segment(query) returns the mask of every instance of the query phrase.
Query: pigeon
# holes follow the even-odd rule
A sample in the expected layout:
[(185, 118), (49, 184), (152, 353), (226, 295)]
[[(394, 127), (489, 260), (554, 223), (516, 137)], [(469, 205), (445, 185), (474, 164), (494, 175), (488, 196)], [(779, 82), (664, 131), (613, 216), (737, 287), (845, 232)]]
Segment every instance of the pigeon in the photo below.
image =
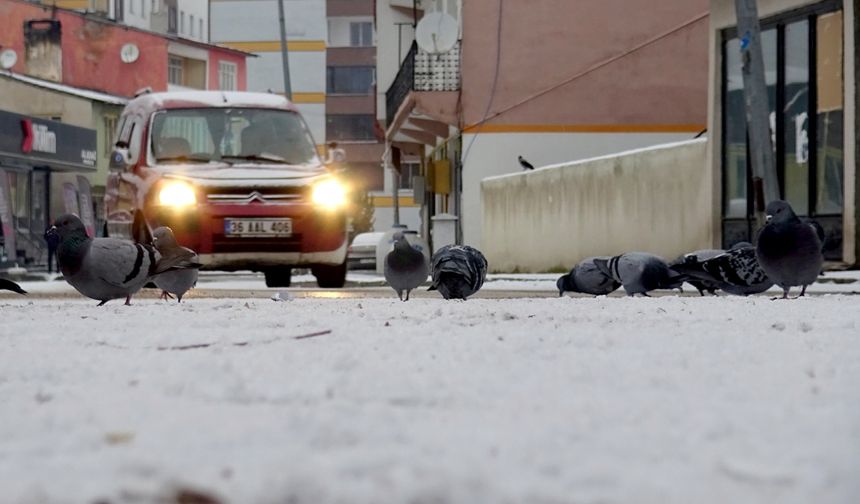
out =
[(520, 155), (519, 157), (518, 155), (518, 161), (521, 166), (524, 170), (534, 170), (534, 166), (523, 158), (524, 157)]
[(99, 306), (113, 299), (127, 298), (125, 304), (129, 306), (131, 296), (142, 288), (152, 276), (172, 269), (195, 268), (201, 265), (182, 261), (172, 258), (163, 258), (153, 246), (115, 238), (90, 238), (81, 220), (75, 214), (64, 214), (57, 218), (49, 233), (59, 235), (58, 262), (65, 280), (83, 295), (100, 301)]
[[(181, 302), (182, 296), (190, 289), (196, 285), (198, 277), (198, 268), (186, 268), (168, 271), (157, 275), (152, 279), (157, 288), (162, 289), (162, 299), (166, 300), (176, 294), (178, 302)], [(178, 244), (171, 228), (163, 226), (152, 231), (153, 241), (154, 246), (161, 255), (162, 260), (171, 259), (181, 262), (198, 263), (198, 254), (192, 250)]]
[(16, 283), (10, 280), (0, 278), (0, 290), (8, 290), (23, 295), (28, 293), (23, 289)]
[[(394, 234), (394, 249), (386, 255), (384, 262), (384, 275), (387, 282), (397, 293), (401, 301), (408, 301), (411, 290), (415, 289), (427, 280), (429, 270), (426, 259), (423, 253), (412, 247), (402, 231)], [(405, 300), (403, 295), (405, 290)]]
[(759, 232), (756, 250), (756, 255), (759, 263), (767, 275), (777, 285), (783, 289), (783, 299), (787, 298), (792, 286), (802, 286), (799, 297), (805, 295), (806, 287), (815, 282), (822, 268), (823, 263), (822, 244), (817, 231), (813, 226), (800, 220), (786, 201), (776, 200), (769, 203), (766, 208), (767, 222)]
[(566, 292), (577, 292), (595, 295), (605, 295), (610, 293), (617, 289), (621, 284), (611, 277), (605, 274), (598, 268), (594, 262), (595, 259), (601, 259), (606, 260), (611, 259), (608, 257), (589, 257), (580, 262), (567, 274), (560, 277), (557, 281), (557, 285), (560, 298)]
[(431, 258), (432, 284), (428, 290), (438, 290), (445, 299), (465, 299), (478, 291), (485, 281), (488, 265), (486, 258), (479, 250), (465, 245), (446, 245), (438, 250)]
[[(759, 264), (756, 258), (755, 247), (747, 242), (740, 242), (727, 251), (713, 257), (703, 259), (694, 253), (685, 255), (683, 262), (671, 266), (673, 270), (709, 285), (716, 285), (718, 289), (722, 290), (730, 294), (745, 296), (762, 292), (770, 288), (773, 284)], [(689, 278), (688, 283), (694, 283)]]
[(657, 289), (672, 289), (677, 288), (685, 281), (686, 277), (672, 270), (663, 259), (655, 255), (641, 252), (630, 252), (608, 259), (594, 259), (594, 263), (599, 270), (621, 284), (629, 297), (638, 293), (647, 296), (650, 291)]
[[(683, 263), (692, 256), (699, 261), (703, 261), (718, 256), (726, 251), (719, 249), (704, 249), (692, 252), (679, 257), (673, 261), (669, 263), (669, 267), (678, 272), (682, 273), (675, 267)], [(714, 296), (719, 287), (718, 281), (700, 278), (690, 278), (685, 280), (696, 288), (700, 295), (704, 296), (705, 290)]]

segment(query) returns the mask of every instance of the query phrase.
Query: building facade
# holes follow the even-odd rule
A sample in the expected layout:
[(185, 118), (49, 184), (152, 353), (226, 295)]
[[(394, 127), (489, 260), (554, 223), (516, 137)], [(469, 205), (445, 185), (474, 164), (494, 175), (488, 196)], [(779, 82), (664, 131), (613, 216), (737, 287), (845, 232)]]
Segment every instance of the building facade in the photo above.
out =
[[(210, 4), (211, 41), (216, 44), (252, 53), (257, 57), (249, 60), (247, 70), (247, 90), (252, 91), (284, 93), (285, 88), (280, 39), (278, 5), (277, 0), (212, 0)], [(318, 146), (322, 151), (326, 135), (325, 109), (326, 105), (326, 3), (321, 0), (295, 0), (285, 2), (285, 18), (292, 99), (304, 117)]]
[[(486, 177), (520, 171), (519, 154), (537, 167), (694, 137), (705, 129), (707, 105), (707, 45), (708, 5), (706, 0), (661, 2), (645, 9), (630, 0), (614, 0), (588, 4), (558, 0), (537, 3), (493, 1), (460, 3), (452, 0), (425, 0), (417, 4), (419, 16), (442, 11), (456, 22), (461, 36), (450, 50), (438, 56), (419, 46), (409, 51), (393, 73), (390, 56), (380, 59), (379, 82), (386, 89), (386, 139), (393, 148), (421, 154), (424, 195), (420, 195), (422, 227), (430, 232), (434, 215), (452, 215), (458, 220), (457, 241), (478, 246), (482, 243), (480, 181)], [(407, 18), (414, 11), (403, 2), (391, 0), (376, 5), (391, 17)]]
[[(855, 3), (842, 1), (760, 0), (758, 4), (768, 100), (771, 138), (774, 150), (780, 193), (799, 215), (813, 218), (824, 226), (826, 234), (824, 250), (826, 260), (857, 264), (856, 99)], [(729, 245), (740, 240), (751, 240), (756, 232), (754, 194), (747, 142), (741, 56), (734, 1), (712, 0), (710, 33), (709, 172), (713, 181), (714, 203), (713, 212), (716, 244)]]

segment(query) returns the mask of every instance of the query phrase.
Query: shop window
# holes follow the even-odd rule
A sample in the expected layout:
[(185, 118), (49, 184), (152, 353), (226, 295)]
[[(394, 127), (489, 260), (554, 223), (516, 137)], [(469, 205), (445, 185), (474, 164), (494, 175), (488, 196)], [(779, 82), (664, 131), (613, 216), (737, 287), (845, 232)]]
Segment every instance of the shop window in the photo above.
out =
[[(763, 21), (761, 35), (768, 100), (771, 137), (781, 197), (789, 201), (798, 215), (813, 217), (823, 225), (827, 234), (825, 256), (830, 259), (841, 259), (841, 220), (843, 209), (843, 53), (842, 12), (835, 9), (835, 2), (824, 2), (806, 10)], [(749, 163), (740, 43), (735, 29), (724, 32), (722, 97), (723, 109), (722, 155), (723, 203), (723, 246), (729, 246), (738, 241), (752, 241), (757, 231), (754, 216), (751, 167)]]

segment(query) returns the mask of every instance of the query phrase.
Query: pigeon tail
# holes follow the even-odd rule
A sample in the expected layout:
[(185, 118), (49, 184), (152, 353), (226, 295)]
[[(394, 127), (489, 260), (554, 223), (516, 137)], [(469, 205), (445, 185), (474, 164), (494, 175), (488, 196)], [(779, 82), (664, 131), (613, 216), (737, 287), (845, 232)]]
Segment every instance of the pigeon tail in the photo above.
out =
[(8, 290), (20, 294), (25, 295), (28, 293), (23, 289), (16, 283), (10, 280), (0, 278), (0, 290)]

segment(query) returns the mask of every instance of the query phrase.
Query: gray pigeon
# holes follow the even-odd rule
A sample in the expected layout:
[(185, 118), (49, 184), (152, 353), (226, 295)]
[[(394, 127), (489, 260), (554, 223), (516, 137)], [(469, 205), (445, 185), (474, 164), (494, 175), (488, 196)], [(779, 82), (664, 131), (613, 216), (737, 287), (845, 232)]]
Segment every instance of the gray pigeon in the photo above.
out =
[(686, 277), (670, 269), (665, 260), (655, 255), (641, 252), (630, 252), (608, 259), (595, 259), (594, 263), (602, 272), (621, 284), (628, 295), (632, 296), (638, 293), (647, 296), (650, 291), (657, 289), (672, 289), (677, 288), (682, 284)]
[[(682, 264), (691, 257), (698, 261), (705, 261), (726, 252), (720, 249), (704, 249), (692, 252), (679, 257), (669, 263), (669, 267), (676, 271), (681, 272), (675, 266)], [(713, 295), (719, 287), (718, 282), (706, 279), (698, 278), (689, 278), (686, 281), (695, 287), (702, 297), (706, 291)]]
[[(691, 278), (712, 285), (730, 294), (745, 296), (762, 292), (770, 288), (773, 284), (757, 261), (754, 247), (745, 241), (735, 245), (729, 250), (714, 257), (703, 259), (693, 254), (685, 255), (684, 262), (671, 266), (674, 270)], [(687, 282), (693, 283), (692, 279)]]
[(0, 290), (7, 290), (21, 294), (27, 294), (27, 292), (21, 288), (18, 284), (10, 280), (6, 279), (0, 278)]
[(431, 258), (432, 284), (429, 290), (438, 290), (445, 299), (465, 299), (475, 293), (481, 288), (486, 277), (488, 266), (487, 260), (481, 252), (472, 247), (464, 245), (446, 245), (438, 250)]
[(815, 282), (823, 266), (822, 244), (816, 229), (811, 225), (800, 220), (786, 201), (777, 200), (769, 203), (766, 209), (767, 223), (759, 232), (756, 250), (756, 255), (759, 263), (769, 278), (784, 291), (783, 299), (787, 298), (792, 286), (802, 286), (800, 297), (805, 294), (807, 286)]
[[(399, 232), (394, 235), (395, 240), (394, 249), (386, 255), (384, 263), (384, 275), (387, 282), (397, 293), (401, 301), (408, 301), (411, 290), (416, 288), (427, 280), (429, 270), (426, 259), (423, 253), (413, 247), (407, 240), (403, 232)], [(406, 294), (405, 300), (403, 296), (404, 290)]]
[(51, 234), (58, 234), (60, 241), (57, 253), (58, 263), (66, 281), (83, 295), (100, 301), (99, 307), (112, 299), (126, 298), (126, 305), (130, 304), (131, 296), (142, 288), (152, 276), (172, 269), (180, 269), (190, 267), (199, 267), (199, 264), (188, 264), (171, 258), (163, 261), (159, 253), (153, 246), (114, 238), (90, 238), (80, 218), (72, 214), (64, 214), (56, 219), (55, 224), (47, 232)]
[[(157, 275), (152, 280), (156, 286), (162, 290), (162, 299), (166, 299), (175, 295), (179, 303), (186, 292), (196, 285), (198, 278), (198, 269), (193, 268), (171, 270)], [(183, 262), (198, 263), (198, 256), (196, 252), (178, 244), (171, 228), (164, 226), (155, 229), (152, 233), (154, 246), (162, 256), (162, 260), (171, 259)]]
[(609, 260), (611, 257), (590, 257), (585, 259), (580, 262), (567, 274), (560, 277), (557, 281), (557, 285), (560, 298), (566, 292), (576, 292), (595, 295), (605, 295), (610, 293), (617, 289), (621, 284), (601, 271), (594, 262), (595, 259)]

